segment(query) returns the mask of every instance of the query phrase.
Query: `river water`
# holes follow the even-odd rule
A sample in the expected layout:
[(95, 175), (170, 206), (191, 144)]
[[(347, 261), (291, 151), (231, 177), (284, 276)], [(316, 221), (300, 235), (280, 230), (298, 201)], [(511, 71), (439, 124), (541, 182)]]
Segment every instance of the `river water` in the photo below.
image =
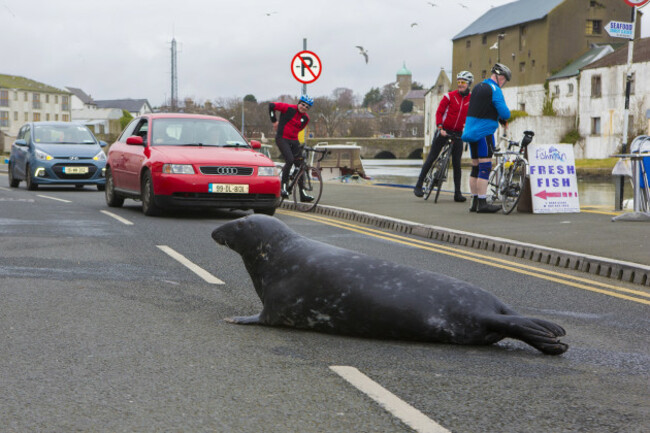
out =
[[(411, 160), (395, 159), (386, 160), (376, 159), (364, 159), (363, 164), (366, 174), (370, 177), (373, 184), (384, 184), (413, 186), (416, 182), (422, 165), (422, 160), (418, 159)], [(600, 206), (614, 208), (615, 198), (615, 187), (613, 176), (611, 181), (605, 178), (587, 179), (578, 178), (578, 190), (581, 206)], [(469, 168), (462, 167), (462, 192), (469, 192)], [(625, 199), (632, 198), (632, 188), (628, 182), (625, 186)], [(450, 169), (450, 179), (443, 185), (443, 189), (453, 190), (453, 182)]]

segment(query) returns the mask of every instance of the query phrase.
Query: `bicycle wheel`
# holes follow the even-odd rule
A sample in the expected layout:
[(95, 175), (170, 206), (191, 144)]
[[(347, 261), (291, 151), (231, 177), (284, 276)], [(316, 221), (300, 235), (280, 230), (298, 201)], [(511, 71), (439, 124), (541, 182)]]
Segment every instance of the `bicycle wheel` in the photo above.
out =
[(435, 169), (434, 174), (436, 193), (434, 203), (438, 203), (437, 202), (441, 189), (442, 185), (446, 179), (449, 166), (449, 162), (450, 154), (449, 148), (447, 148), (438, 160), (434, 164)]
[(486, 201), (488, 204), (492, 204), (501, 200), (499, 193), (499, 185), (501, 178), (501, 166), (499, 165), (494, 168), (490, 174), (488, 181), (488, 185), (486, 193)]
[(423, 188), (422, 186), (424, 196), (424, 200), (428, 199), (435, 185), (434, 180), (434, 172), (435, 164), (432, 164), (431, 168), (429, 170), (426, 175), (423, 184)]
[(502, 210), (504, 214), (508, 214), (512, 212), (517, 205), (520, 199), (526, 177), (526, 167), (524, 162), (517, 159), (509, 169), (506, 175), (507, 175), (505, 186), (502, 192)]
[[(293, 188), (293, 198), (297, 210), (307, 212), (315, 208), (320, 200), (322, 193), (323, 183), (320, 171), (314, 167), (307, 166), (306, 168), (300, 175), (302, 179), (298, 179)], [(302, 183), (302, 189), (300, 186)]]

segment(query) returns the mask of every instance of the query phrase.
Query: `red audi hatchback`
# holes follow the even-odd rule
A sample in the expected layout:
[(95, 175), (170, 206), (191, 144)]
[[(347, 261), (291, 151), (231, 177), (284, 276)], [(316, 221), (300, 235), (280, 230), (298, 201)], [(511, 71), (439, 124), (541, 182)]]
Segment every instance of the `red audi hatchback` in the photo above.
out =
[(141, 200), (143, 213), (150, 216), (159, 215), (163, 209), (182, 206), (236, 209), (252, 209), (256, 212), (273, 215), (281, 200), (279, 171), (269, 158), (253, 149), (261, 149), (261, 144), (253, 139), (249, 144), (232, 124), (222, 118), (210, 116), (186, 114), (159, 113), (145, 115), (134, 119), (109, 148), (106, 166), (106, 203), (111, 207), (121, 207), (126, 198)]

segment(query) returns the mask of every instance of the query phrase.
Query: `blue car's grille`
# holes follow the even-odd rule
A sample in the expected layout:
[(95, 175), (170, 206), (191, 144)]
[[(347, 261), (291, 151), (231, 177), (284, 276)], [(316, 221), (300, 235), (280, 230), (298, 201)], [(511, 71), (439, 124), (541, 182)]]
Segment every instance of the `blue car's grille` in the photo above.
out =
[[(88, 179), (93, 177), (97, 170), (97, 167), (93, 164), (88, 164), (82, 163), (80, 164), (55, 164), (52, 168), (57, 177), (61, 179)], [(86, 173), (78, 174), (64, 173), (64, 167), (87, 167), (88, 171)]]

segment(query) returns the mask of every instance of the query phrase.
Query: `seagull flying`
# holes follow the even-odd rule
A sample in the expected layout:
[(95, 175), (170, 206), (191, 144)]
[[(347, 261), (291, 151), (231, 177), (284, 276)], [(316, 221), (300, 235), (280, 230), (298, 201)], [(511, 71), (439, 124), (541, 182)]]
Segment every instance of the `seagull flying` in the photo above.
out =
[(467, 6), (461, 3), (458, 3), (461, 7), (465, 8), (469, 8)]
[(279, 12), (275, 11), (273, 12), (265, 13), (266, 16), (270, 16), (274, 14), (276, 14)]
[(363, 48), (365, 47), (360, 46), (356, 46), (356, 48), (358, 48), (360, 52), (359, 53), (364, 56), (365, 60), (365, 61), (367, 64), (369, 59), (368, 55), (368, 51)]
[(427, 3), (433, 7), (439, 6), (436, 4), (428, 1)]
[(498, 41), (490, 47), (488, 48), (491, 49), (498, 49), (498, 45), (499, 45)]
[(412, 28), (418, 25), (418, 23), (416, 22), (413, 23), (409, 26)]

